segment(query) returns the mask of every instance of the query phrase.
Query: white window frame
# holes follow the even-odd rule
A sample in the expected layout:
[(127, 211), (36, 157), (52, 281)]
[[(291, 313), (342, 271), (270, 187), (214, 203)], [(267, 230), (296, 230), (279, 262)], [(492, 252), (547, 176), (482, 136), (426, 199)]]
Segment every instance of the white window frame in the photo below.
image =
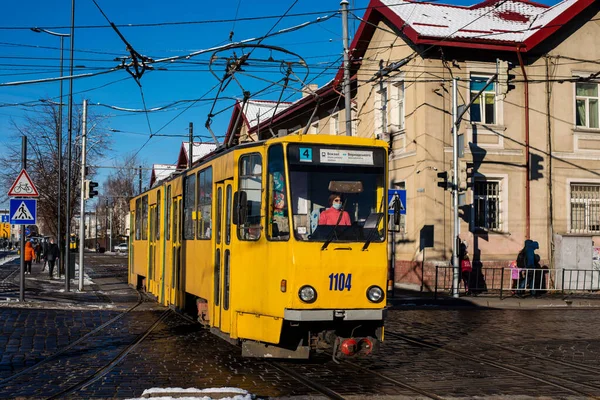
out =
[(487, 227), (476, 226), (475, 202), (479, 198), (488, 196), (481, 196), (475, 192), (475, 186), (471, 191), (472, 203), (471, 211), (470, 230), (475, 233), (480, 232), (493, 232), (504, 233), (509, 231), (508, 220), (509, 211), (508, 194), (508, 175), (504, 174), (487, 174), (486, 172), (485, 176), (479, 174), (475, 176), (475, 183), (480, 182), (498, 183), (499, 187), (498, 194), (498, 211), (499, 227), (495, 229), (491, 229)]
[[(389, 96), (388, 84), (384, 82), (383, 89), (379, 89), (381, 88), (378, 82), (375, 87), (376, 89), (374, 101), (374, 136), (377, 138), (383, 139), (384, 128), (383, 123), (383, 117), (382, 106), (384, 95), (387, 97)], [(388, 131), (389, 122), (387, 117), (386, 119), (386, 127), (385, 131)], [(389, 114), (389, 108), (386, 103), (386, 118)], [(389, 101), (385, 102), (389, 104)]]
[[(473, 122), (469, 107), (469, 114), (470, 122), (474, 124), (489, 125), (499, 125), (499, 114), (500, 108), (498, 105), (498, 98), (496, 90), (498, 85), (498, 82), (493, 82), (494, 86), (494, 90), (486, 90), (480, 94), (480, 103), (479, 105), (480, 109), (481, 121), (474, 121)], [(478, 92), (478, 91), (471, 90), (471, 81), (474, 79), (487, 81), (492, 75), (486, 74), (484, 73), (470, 72), (469, 78), (468, 89), (468, 98), (470, 102), (472, 94)], [(485, 100), (490, 94), (494, 100), (494, 118), (493, 122), (486, 122)]]
[[(573, 121), (575, 128), (581, 129), (600, 130), (600, 84), (596, 81), (592, 81), (588, 82), (574, 82), (573, 88), (574, 104), (573, 102), (574, 108)], [(590, 96), (581, 96), (577, 95), (577, 85), (582, 83), (598, 85), (598, 94), (596, 97)], [(599, 127), (590, 127), (590, 107), (589, 103), (590, 99), (596, 99), (597, 103), (599, 122)], [(585, 100), (585, 113), (586, 118), (585, 125), (577, 125), (577, 100)], [(577, 74), (576, 78), (577, 77), (585, 77), (590, 75), (588, 74)]]
[(309, 130), (309, 134), (318, 134), (319, 132), (319, 120), (318, 120), (311, 122), (311, 124)]
[(392, 107), (389, 107), (389, 111), (390, 116), (388, 120), (390, 125), (393, 127), (393, 131), (400, 132), (405, 130), (405, 82), (402, 80), (398, 81), (391, 82), (392, 92), (392, 97), (391, 101)]
[[(600, 233), (600, 220), (594, 225), (599, 227), (593, 231), (589, 229), (592, 224), (589, 207), (591, 203), (597, 204), (600, 208), (600, 181), (591, 179), (574, 179), (570, 180), (567, 180), (567, 210), (568, 232), (571, 233), (586, 233), (596, 234)], [(578, 204), (584, 204), (584, 227), (575, 227), (572, 217), (572, 205), (574, 201)], [(594, 187), (599, 189), (590, 192), (593, 196), (598, 193), (597, 197), (591, 197), (576, 199), (574, 199), (572, 194), (574, 185)], [(600, 214), (595, 215), (600, 218)]]
[(332, 135), (339, 135), (339, 112), (335, 112), (337, 113), (332, 114), (330, 120), (330, 130)]

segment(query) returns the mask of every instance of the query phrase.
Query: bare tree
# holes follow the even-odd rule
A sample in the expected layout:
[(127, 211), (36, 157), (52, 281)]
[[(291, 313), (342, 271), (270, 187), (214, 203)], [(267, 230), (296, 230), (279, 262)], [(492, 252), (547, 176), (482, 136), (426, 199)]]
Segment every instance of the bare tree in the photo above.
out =
[[(0, 184), (8, 188), (16, 178), (21, 168), (20, 143), (21, 136), (27, 136), (27, 170), (39, 192), (37, 211), (38, 224), (41, 228), (41, 233), (57, 236), (57, 224), (58, 168), (58, 154), (59, 116), (58, 105), (47, 101), (44, 105), (26, 114), (22, 123), (12, 122), (14, 130), (4, 145), (5, 151), (0, 156)], [(79, 211), (79, 199), (81, 156), (81, 134), (82, 120), (80, 108), (75, 107), (73, 115), (71, 169), (70, 184), (71, 192), (70, 219)], [(88, 114), (88, 143), (92, 143), (87, 154), (88, 163), (102, 157), (110, 148), (109, 136), (104, 131), (102, 127), (102, 117)], [(68, 122), (67, 118), (63, 118), (62, 141), (63, 145), (62, 154), (61, 210), (62, 218), (61, 225), (65, 227), (66, 217), (66, 207)], [(92, 169), (90, 176), (94, 173)]]
[(138, 180), (138, 175), (139, 171), (138, 166), (142, 164), (137, 158), (135, 154), (131, 154), (124, 157), (119, 163), (121, 165), (114, 165), (114, 172), (109, 175), (103, 186), (103, 192), (108, 199), (108, 202), (102, 200), (98, 203), (102, 206), (108, 203), (110, 210), (108, 215), (111, 215), (112, 229), (111, 233), (114, 238), (122, 238), (130, 234), (126, 230), (127, 226), (126, 221), (129, 214), (129, 202), (132, 197), (137, 194), (135, 182)]

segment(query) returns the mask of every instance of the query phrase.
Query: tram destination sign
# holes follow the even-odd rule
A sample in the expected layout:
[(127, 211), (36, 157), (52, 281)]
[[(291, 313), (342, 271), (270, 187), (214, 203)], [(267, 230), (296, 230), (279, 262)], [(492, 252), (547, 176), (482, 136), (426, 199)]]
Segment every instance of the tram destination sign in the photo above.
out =
[(378, 148), (340, 146), (306, 145), (290, 145), (288, 148), (288, 161), (293, 164), (316, 165), (341, 165), (363, 167), (383, 167), (385, 163), (385, 150)]

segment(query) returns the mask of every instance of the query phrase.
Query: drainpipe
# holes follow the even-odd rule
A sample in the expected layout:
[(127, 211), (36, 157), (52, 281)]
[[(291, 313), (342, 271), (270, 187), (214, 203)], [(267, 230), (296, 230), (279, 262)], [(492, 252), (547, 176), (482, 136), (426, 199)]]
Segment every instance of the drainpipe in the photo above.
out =
[(517, 55), (524, 79), (524, 88), (525, 104), (524, 108), (525, 114), (525, 138), (526, 178), (526, 232), (525, 239), (530, 239), (530, 182), (529, 177), (530, 163), (529, 150), (530, 152), (529, 137), (529, 91), (527, 75), (521, 54), (520, 47), (519, 45), (517, 48)]

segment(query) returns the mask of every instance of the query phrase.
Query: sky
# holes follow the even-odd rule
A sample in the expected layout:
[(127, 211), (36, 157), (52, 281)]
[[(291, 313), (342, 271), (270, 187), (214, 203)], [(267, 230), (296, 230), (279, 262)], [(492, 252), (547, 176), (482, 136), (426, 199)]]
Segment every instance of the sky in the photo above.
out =
[[(168, 137), (151, 135), (187, 135), (190, 121), (194, 124), (195, 140), (212, 141), (204, 125), (214, 104), (212, 128), (217, 136), (224, 135), (231, 115), (231, 108), (244, 91), (249, 91), (254, 99), (278, 100), (282, 87), (272, 84), (285, 78), (279, 62), (304, 60), (309, 68), (294, 64), (295, 88), (300, 88), (301, 82), (322, 85), (334, 77), (342, 55), (342, 23), (338, 14), (324, 22), (313, 24), (300, 30), (265, 39), (262, 44), (281, 47), (294, 54), (273, 50), (236, 49), (217, 53), (214, 65), (215, 77), (207, 68), (213, 52), (172, 62), (152, 63), (154, 69), (145, 71), (139, 80), (140, 87), (133, 77), (123, 69), (73, 81), (73, 103), (80, 106), (85, 98), (90, 105), (88, 112), (103, 121), (95, 128), (100, 134), (109, 136), (112, 144), (105, 158), (95, 162), (100, 167), (118, 167), (126, 154), (135, 154), (147, 166), (157, 163), (175, 164), (184, 137)], [(213, 2), (188, 0), (131, 2), (112, 0), (94, 0), (75, 0), (74, 75), (105, 72), (121, 64), (118, 58), (129, 56), (125, 43), (110, 26), (108, 20), (117, 25), (120, 32), (138, 54), (156, 60), (169, 57), (188, 55), (196, 51), (230, 43), (230, 34), (234, 41), (257, 37), (332, 14), (340, 8), (338, 0), (224, 0)], [(29, 28), (38, 27), (61, 33), (70, 33), (71, 0), (31, 0), (5, 2), (0, 18), (0, 154), (9, 146), (20, 146), (20, 142), (10, 138), (15, 132), (13, 124), (22, 124), (27, 113), (33, 116), (40, 107), (40, 99), (59, 100), (59, 81), (13, 86), (1, 86), (5, 83), (59, 77), (60, 38), (44, 33), (33, 32)], [(249, 64), (220, 95), (217, 102), (212, 101), (218, 90), (210, 91), (224, 74), (224, 58), (251, 52)], [(350, 7), (361, 18), (369, 0), (350, 0)], [(68, 75), (70, 59), (70, 43), (67, 37), (64, 41), (64, 75)], [(115, 168), (99, 168), (95, 179), (101, 184)], [(301, 97), (296, 89), (283, 92), (283, 100), (293, 101)], [(119, 111), (109, 107), (137, 110), (148, 110), (167, 106), (164, 110), (145, 113)], [(351, 16), (351, 37), (361, 22)], [(63, 104), (67, 103), (70, 83), (65, 80)], [(444, 1), (456, 5), (471, 5), (474, 1)], [(6, 197), (0, 191), (0, 207), (6, 207)], [(556, 0), (541, 0), (544, 4), (555, 5)], [(204, 99), (196, 102), (178, 102), (182, 100), (197, 100), (204, 95)], [(286, 14), (285, 18), (268, 18)], [(68, 118), (64, 107), (64, 121)]]

